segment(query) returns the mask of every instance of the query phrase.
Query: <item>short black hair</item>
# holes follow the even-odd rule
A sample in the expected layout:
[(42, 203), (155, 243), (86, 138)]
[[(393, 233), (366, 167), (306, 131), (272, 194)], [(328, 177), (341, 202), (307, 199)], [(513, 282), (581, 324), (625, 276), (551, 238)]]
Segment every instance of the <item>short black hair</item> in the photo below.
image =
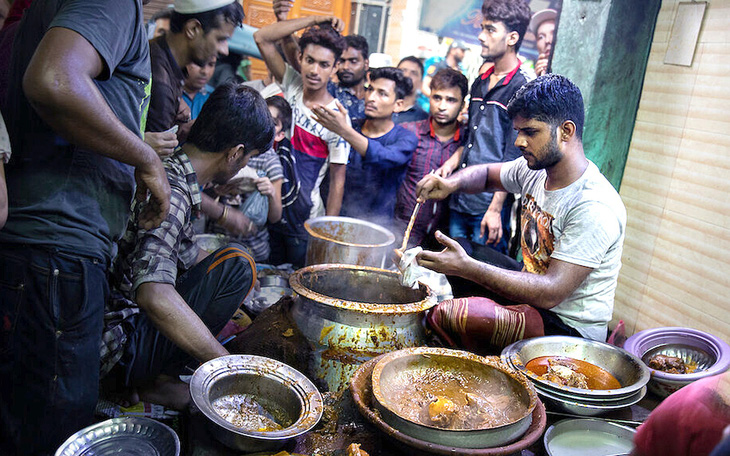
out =
[(322, 24), (311, 27), (303, 33), (299, 40), (299, 47), (302, 54), (309, 44), (323, 47), (332, 51), (335, 56), (335, 62), (338, 62), (347, 46), (345, 38), (338, 32), (332, 28), (331, 24), (327, 23)]
[(276, 108), (279, 114), (276, 118), (281, 122), (283, 131), (290, 133), (293, 119), (293, 112), (291, 106), (284, 97), (276, 95), (267, 98), (266, 101), (267, 106)]
[(425, 69), (423, 64), (421, 60), (414, 56), (408, 56), (401, 59), (397, 66), (399, 67), (403, 62), (411, 62), (417, 65), (419, 68), (421, 72), (422, 79), (425, 73)]
[(508, 114), (512, 120), (517, 116), (527, 119), (533, 119), (545, 122), (554, 127), (558, 126), (570, 119), (576, 126), (576, 135), (578, 139), (582, 139), (584, 123), (584, 106), (583, 99), (580, 89), (566, 77), (558, 74), (548, 74), (539, 77), (522, 86), (509, 102), (508, 107)]
[(346, 42), (346, 48), (351, 48), (355, 49), (360, 52), (364, 60), (369, 60), (369, 47), (367, 39), (363, 36), (359, 35), (349, 35), (344, 37)]
[(462, 102), (468, 93), (468, 80), (462, 73), (451, 68), (443, 68), (435, 73), (431, 80), (430, 85), (431, 91), (436, 90), (457, 87), (459, 88), (462, 96)]
[(165, 7), (159, 10), (151, 16), (150, 21), (153, 22), (160, 19), (171, 19), (173, 13), (173, 9), (169, 7)]
[(257, 149), (261, 154), (271, 148), (275, 130), (275, 126), (265, 101), (261, 95), (255, 90), (246, 86), (230, 81), (217, 87), (209, 97), (203, 106), (191, 129), (187, 141), (195, 146), (201, 151), (213, 153), (220, 153), (240, 144), (244, 145), (246, 155)]
[(182, 31), (184, 25), (188, 20), (195, 19), (201, 23), (204, 33), (208, 33), (211, 29), (220, 27), (224, 21), (240, 27), (245, 17), (245, 14), (242, 6), (237, 0), (229, 4), (213, 10), (198, 13), (182, 14), (174, 10), (170, 19), (170, 31), (173, 33), (178, 33)]
[(371, 69), (369, 78), (371, 82), (382, 78), (392, 80), (395, 84), (395, 88), (396, 100), (406, 98), (404, 97), (411, 93), (413, 89), (413, 85), (411, 80), (403, 74), (401, 70), (394, 67), (383, 67), (379, 68)]
[(531, 19), (531, 10), (526, 0), (484, 0), (482, 7), (482, 14), (484, 18), (492, 21), (504, 23), (508, 32), (518, 32), (519, 38), (515, 46), (515, 52), (519, 50)]

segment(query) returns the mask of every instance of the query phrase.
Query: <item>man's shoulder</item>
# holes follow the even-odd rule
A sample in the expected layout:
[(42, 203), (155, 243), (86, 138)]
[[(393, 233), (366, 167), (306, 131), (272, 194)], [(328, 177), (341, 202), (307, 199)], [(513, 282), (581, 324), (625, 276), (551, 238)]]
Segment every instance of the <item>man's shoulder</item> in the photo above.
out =
[(420, 120), (405, 122), (398, 124), (398, 125), (407, 130), (417, 135), (424, 133), (429, 131), (429, 118), (427, 118)]

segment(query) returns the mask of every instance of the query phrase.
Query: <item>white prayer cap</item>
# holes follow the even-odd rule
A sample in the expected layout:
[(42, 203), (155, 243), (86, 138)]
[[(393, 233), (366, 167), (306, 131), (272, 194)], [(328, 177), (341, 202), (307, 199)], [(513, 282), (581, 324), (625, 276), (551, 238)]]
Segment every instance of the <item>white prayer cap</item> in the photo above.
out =
[(174, 9), (177, 13), (184, 14), (192, 14), (215, 10), (232, 3), (237, 0), (175, 0), (174, 5)]

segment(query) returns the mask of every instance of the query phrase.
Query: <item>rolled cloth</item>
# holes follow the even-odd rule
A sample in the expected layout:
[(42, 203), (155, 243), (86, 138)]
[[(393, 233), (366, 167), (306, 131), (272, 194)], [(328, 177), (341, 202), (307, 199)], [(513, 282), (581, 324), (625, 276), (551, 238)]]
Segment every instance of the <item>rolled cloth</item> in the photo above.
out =
[(429, 325), (442, 340), (453, 347), (459, 347), (478, 353), (487, 352), (491, 346), (501, 348), (521, 339), (543, 336), (544, 330), (543, 321), (539, 311), (526, 304), (510, 306), (503, 306), (490, 299), (481, 297), (471, 297), (446, 300), (438, 304), (429, 314), (427, 320)]

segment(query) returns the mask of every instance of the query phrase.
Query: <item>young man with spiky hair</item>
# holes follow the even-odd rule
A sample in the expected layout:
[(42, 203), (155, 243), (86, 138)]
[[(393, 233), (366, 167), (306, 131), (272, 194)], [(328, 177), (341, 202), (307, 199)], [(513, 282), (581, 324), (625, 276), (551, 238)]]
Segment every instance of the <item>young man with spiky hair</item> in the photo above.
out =
[[(519, 157), (519, 151), (514, 145), (515, 134), (506, 109), (508, 102), (521, 86), (535, 77), (533, 73), (522, 68), (517, 54), (531, 19), (531, 12), (526, 0), (485, 0), (482, 7), (483, 18), (479, 37), (482, 47), (481, 57), (495, 64), (475, 81), (470, 91), (468, 138), (461, 153), (457, 153), (437, 172), (442, 176), (447, 176), (458, 169), (481, 164), (504, 162)], [(478, 244), (486, 244), (503, 253), (507, 252), (506, 232), (503, 228), (502, 209), (508, 193), (500, 192), (495, 193), (483, 192), (476, 194), (455, 194), (449, 204), (451, 210), (449, 229), (452, 237), (466, 238)]]
[[(339, 32), (344, 26), (340, 19), (330, 16), (310, 16), (277, 22), (262, 28), (255, 33), (254, 37), (269, 70), (276, 80), (281, 83), (285, 97), (293, 109), (294, 127), (292, 138), (292, 155), (296, 161), (297, 173), (300, 179), (300, 195), (294, 203), (285, 208), (280, 222), (270, 227), (272, 245), (284, 250), (287, 261), (300, 268), (304, 263), (308, 236), (304, 228), (304, 223), (308, 218), (326, 215), (339, 215), (344, 191), (346, 166), (350, 147), (348, 143), (337, 134), (325, 128), (312, 117), (316, 105), (337, 109), (336, 100), (327, 90), (327, 83), (335, 71), (346, 44)], [(277, 50), (276, 43), (303, 28), (308, 28), (299, 39), (299, 71), (287, 64)], [(325, 205), (320, 192), (321, 184), (329, 172), (329, 191)], [(351, 122), (343, 108), (346, 123)]]
[(427, 176), (417, 186), (420, 199), (442, 199), (454, 192), (475, 193), (485, 190), (514, 192), (522, 195), (522, 243), (524, 266), (515, 263), (508, 267), (498, 266), (506, 257), (490, 249), (483, 249), (491, 254), (478, 260), (468, 254), (459, 243), (437, 232), (437, 240), (446, 248), (440, 252), (421, 252), (417, 257), (419, 264), (436, 271), (468, 280), (481, 286), (480, 296), (492, 296), (499, 301), (505, 299), (521, 305), (500, 305), (490, 299), (469, 297), (441, 302), (428, 320), (439, 334), (468, 348), (483, 351), (491, 345), (503, 346), (518, 339), (553, 334), (579, 336), (605, 342), (608, 323), (611, 319), (625, 233), (626, 211), (618, 193), (595, 165), (586, 158), (583, 147), (584, 106), (580, 89), (564, 76), (549, 74), (528, 83), (519, 90), (507, 107), (517, 137), (514, 143), (523, 156), (511, 162), (486, 164), (465, 168), (447, 178), (433, 175)]
[(323, 106), (317, 106), (313, 110), (317, 120), (327, 128), (344, 138), (352, 147), (347, 168), (347, 175), (342, 214), (349, 216), (373, 221), (392, 227), (397, 189), (402, 182), (404, 173), (418, 142), (414, 134), (395, 124), (392, 119), (393, 113), (402, 107), (404, 97), (411, 92), (412, 86), (411, 80), (404, 75), (401, 70), (391, 67), (373, 69), (370, 74), (370, 83), (366, 90), (365, 101), (365, 121), (355, 122), (355, 126), (350, 126), (344, 114), (342, 106), (338, 103), (339, 111)]

